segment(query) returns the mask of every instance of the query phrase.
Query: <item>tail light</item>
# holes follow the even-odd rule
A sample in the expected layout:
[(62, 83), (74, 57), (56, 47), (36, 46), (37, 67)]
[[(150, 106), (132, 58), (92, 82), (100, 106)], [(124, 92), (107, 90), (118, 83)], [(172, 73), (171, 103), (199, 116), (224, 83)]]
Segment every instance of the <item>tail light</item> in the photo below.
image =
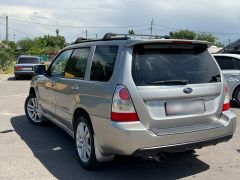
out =
[(112, 107), (111, 116), (112, 121), (121, 122), (127, 122), (138, 121), (139, 119), (134, 107), (131, 97), (126, 87), (122, 85), (117, 85), (113, 97)]
[(225, 88), (225, 95), (223, 107), (222, 106), (222, 111), (226, 111), (230, 109), (230, 103), (228, 90), (228, 86), (226, 83)]
[(21, 66), (17, 66), (16, 68), (15, 66), (15, 70), (19, 71), (23, 69), (22, 68)]

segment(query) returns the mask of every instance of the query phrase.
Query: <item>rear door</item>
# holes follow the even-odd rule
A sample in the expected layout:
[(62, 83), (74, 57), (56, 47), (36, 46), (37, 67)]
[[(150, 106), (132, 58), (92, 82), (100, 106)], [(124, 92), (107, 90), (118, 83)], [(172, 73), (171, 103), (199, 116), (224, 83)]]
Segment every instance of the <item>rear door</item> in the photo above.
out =
[(140, 119), (147, 129), (162, 129), (180, 127), (192, 126), (212, 123), (219, 119), (221, 113), (222, 93), (223, 87), (221, 81), (221, 76), (220, 71), (216, 63), (208, 51), (206, 45), (196, 44), (163, 44), (143, 44), (137, 45), (133, 48), (132, 67), (132, 76), (137, 88), (141, 100), (137, 99), (133, 101)]
[(71, 128), (71, 126), (73, 111), (76, 105), (80, 103), (81, 95), (81, 91), (86, 87), (84, 87), (84, 83), (85, 71), (87, 63), (91, 48), (89, 47), (83, 47), (85, 48), (80, 48), (74, 49), (72, 54), (67, 63), (63, 76), (57, 79), (56, 84), (56, 113), (60, 118), (58, 119), (62, 119), (63, 123), (70, 128)]

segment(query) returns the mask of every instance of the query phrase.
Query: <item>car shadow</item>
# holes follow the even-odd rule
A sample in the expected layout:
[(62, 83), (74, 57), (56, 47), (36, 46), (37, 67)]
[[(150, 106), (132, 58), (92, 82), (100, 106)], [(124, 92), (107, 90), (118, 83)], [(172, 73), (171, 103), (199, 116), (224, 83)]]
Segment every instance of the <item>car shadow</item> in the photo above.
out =
[(27, 120), (25, 116), (19, 116), (11, 118), (11, 123), (15, 131), (28, 146), (31, 150), (36, 158), (41, 162), (50, 173), (58, 179), (76, 179), (80, 177), (83, 179), (126, 179), (178, 179), (194, 175), (209, 169), (209, 165), (198, 159), (198, 155), (191, 153), (184, 153), (168, 154), (166, 161), (161, 163), (150, 160), (143, 160), (142, 158), (123, 156), (117, 156), (114, 161), (103, 164), (93, 171), (87, 171), (80, 167), (74, 149), (74, 142), (72, 138), (62, 130), (49, 122), (49, 125), (39, 127), (31, 125)]
[(32, 76), (26, 76), (19, 78), (21, 79), (16, 79), (13, 75), (13, 77), (10, 77), (6, 80), (11, 81), (16, 81), (27, 80), (31, 80), (32, 78)]
[(231, 100), (230, 103), (230, 107), (233, 108), (239, 108), (239, 107), (235, 101), (233, 100)]

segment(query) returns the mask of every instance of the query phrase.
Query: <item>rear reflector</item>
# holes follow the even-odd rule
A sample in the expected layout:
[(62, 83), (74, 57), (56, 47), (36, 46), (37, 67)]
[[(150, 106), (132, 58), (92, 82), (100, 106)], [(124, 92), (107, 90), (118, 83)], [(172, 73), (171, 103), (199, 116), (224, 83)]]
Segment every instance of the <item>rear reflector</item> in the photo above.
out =
[(228, 111), (230, 108), (230, 103), (228, 91), (228, 86), (226, 82), (225, 89), (225, 94), (224, 103), (222, 109), (222, 111)]
[(222, 111), (226, 111), (230, 109), (230, 103), (225, 103), (227, 104), (223, 104), (223, 106)]
[(122, 122), (137, 121), (138, 121), (138, 118), (137, 113), (119, 113), (113, 112), (111, 113), (112, 121)]

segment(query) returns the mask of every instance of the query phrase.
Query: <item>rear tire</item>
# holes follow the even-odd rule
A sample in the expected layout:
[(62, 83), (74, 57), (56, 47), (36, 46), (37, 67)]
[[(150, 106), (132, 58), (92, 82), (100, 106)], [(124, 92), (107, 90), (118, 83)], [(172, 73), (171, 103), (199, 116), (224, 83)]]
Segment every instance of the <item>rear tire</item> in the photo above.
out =
[(89, 122), (89, 118), (87, 116), (83, 115), (78, 117), (74, 135), (76, 151), (77, 156), (81, 166), (86, 169), (95, 169), (98, 164), (97, 160), (96, 159), (94, 144), (94, 139), (93, 135), (94, 135), (92, 126), (91, 125)]
[(235, 92), (234, 94), (234, 98), (237, 105), (240, 106), (240, 87), (238, 87)]
[(36, 125), (42, 125), (46, 122), (41, 118), (40, 117), (40, 109), (39, 104), (37, 98), (35, 94), (28, 94), (30, 95), (26, 98), (25, 103), (25, 113), (27, 118), (31, 124)]
[(15, 79), (18, 80), (20, 79), (18, 75), (15, 75)]

